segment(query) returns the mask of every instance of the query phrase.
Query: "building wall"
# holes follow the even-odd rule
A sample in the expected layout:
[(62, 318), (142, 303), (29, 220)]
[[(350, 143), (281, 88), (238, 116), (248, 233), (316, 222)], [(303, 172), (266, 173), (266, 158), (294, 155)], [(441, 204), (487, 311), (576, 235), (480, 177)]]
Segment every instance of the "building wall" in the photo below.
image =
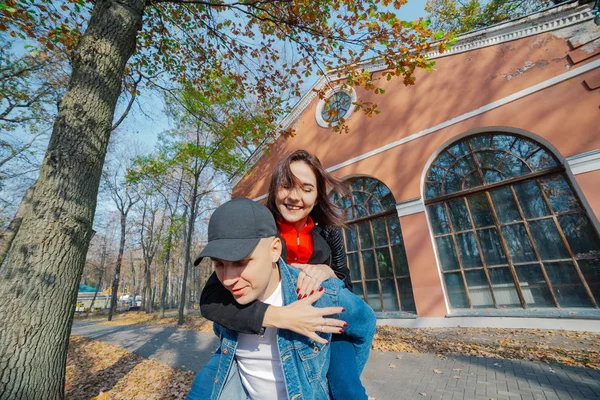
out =
[[(298, 149), (304, 149), (317, 155), (326, 168), (330, 168), (335, 176), (342, 179), (358, 175), (367, 175), (380, 180), (390, 188), (398, 204), (421, 198), (423, 175), (432, 159), (450, 143), (469, 134), (488, 131), (504, 131), (525, 135), (547, 146), (563, 159), (600, 149), (600, 92), (583, 83), (599, 80), (600, 71), (594, 67), (584, 73), (576, 73), (600, 60), (600, 41), (583, 49), (589, 57), (574, 57), (568, 39), (583, 31), (597, 28), (589, 21), (579, 25), (436, 59), (435, 72), (417, 72), (416, 85), (405, 87), (400, 79), (382, 80), (386, 94), (378, 95), (357, 89), (358, 99), (376, 102), (382, 114), (369, 118), (359, 111), (353, 113), (348, 120), (350, 132), (344, 135), (318, 126), (315, 119), (316, 98), (304, 111), (296, 124), (297, 136), (277, 143), (270, 154), (262, 157), (252, 169), (234, 188), (234, 197), (259, 198), (267, 193), (270, 176), (276, 162), (284, 155)], [(417, 310), (419, 317), (440, 317), (448, 314), (434, 248), (424, 209), (400, 216)], [(597, 228), (600, 211), (600, 169), (575, 175), (575, 182), (589, 207), (590, 215)], [(402, 143), (385, 150), (380, 148), (398, 141)], [(575, 76), (565, 79), (563, 74), (575, 72)], [(372, 151), (376, 153), (368, 157), (360, 156)]]

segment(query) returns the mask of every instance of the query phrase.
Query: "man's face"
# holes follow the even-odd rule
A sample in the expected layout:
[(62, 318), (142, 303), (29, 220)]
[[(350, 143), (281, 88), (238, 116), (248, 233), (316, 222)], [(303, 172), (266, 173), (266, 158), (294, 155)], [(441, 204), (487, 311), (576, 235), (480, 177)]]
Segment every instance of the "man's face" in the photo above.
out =
[(272, 294), (279, 282), (279, 274), (277, 265), (275, 264), (279, 258), (281, 253), (281, 243), (279, 238), (274, 237), (261, 239), (256, 247), (250, 255), (244, 259), (239, 261), (229, 261), (213, 259), (213, 263), (217, 277), (224, 287), (228, 289), (233, 295), (238, 304), (244, 305), (256, 300), (264, 300)]

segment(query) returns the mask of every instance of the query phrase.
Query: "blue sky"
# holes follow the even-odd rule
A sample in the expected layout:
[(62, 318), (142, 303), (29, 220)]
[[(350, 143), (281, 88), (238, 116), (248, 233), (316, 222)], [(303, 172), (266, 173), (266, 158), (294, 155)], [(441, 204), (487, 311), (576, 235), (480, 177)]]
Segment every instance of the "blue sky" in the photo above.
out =
[[(143, 112), (137, 107), (132, 110), (133, 111), (123, 123), (121, 127), (121, 131), (127, 131), (128, 136), (133, 136), (133, 141), (138, 145), (145, 148), (140, 149), (143, 153), (152, 150), (157, 140), (158, 134), (170, 128), (169, 122), (167, 118), (163, 113), (163, 102), (161, 98), (147, 92), (140, 100)], [(409, 0), (406, 4), (402, 6), (398, 13), (398, 17), (404, 20), (414, 20), (425, 15), (424, 7), (427, 0)], [(307, 90), (315, 83), (318, 77), (315, 76), (311, 82), (307, 82)], [(118, 110), (115, 117), (118, 118)]]

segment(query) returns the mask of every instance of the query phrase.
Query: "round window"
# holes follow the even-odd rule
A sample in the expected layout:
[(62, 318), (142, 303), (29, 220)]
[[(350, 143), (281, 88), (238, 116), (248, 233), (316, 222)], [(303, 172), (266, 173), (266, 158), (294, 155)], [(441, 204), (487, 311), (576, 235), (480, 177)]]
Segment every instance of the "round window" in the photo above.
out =
[(347, 119), (354, 109), (354, 103), (356, 100), (356, 96), (354, 92), (348, 92), (344, 90), (334, 90), (335, 91), (330, 92), (326, 98), (328, 100), (321, 100), (317, 106), (316, 117), (318, 124), (323, 127), (330, 127), (338, 125), (342, 119)]

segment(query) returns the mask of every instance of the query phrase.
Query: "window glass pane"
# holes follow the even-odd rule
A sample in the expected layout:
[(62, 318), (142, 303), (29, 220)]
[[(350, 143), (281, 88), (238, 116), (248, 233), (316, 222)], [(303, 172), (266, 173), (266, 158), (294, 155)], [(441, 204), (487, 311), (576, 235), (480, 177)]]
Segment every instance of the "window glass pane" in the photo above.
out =
[(364, 187), (364, 178), (356, 178), (354, 179), (353, 179), (348, 182), (350, 185), (351, 190), (356, 191), (363, 191)]
[(358, 224), (357, 223), (358, 228), (360, 243), (361, 248), (364, 249), (373, 247), (372, 235), (371, 234), (369, 221), (365, 221)]
[(446, 172), (446, 170), (435, 166), (432, 166), (429, 170), (427, 174), (426, 179), (428, 181), (439, 182), (443, 182)]
[(512, 261), (515, 263), (530, 261), (536, 261), (536, 257), (533, 250), (532, 246), (523, 224), (515, 224), (515, 225), (502, 226), (502, 234), (506, 242)]
[(465, 178), (463, 186), (463, 189), (468, 189), (480, 186), (483, 184), (479, 175), (477, 172), (475, 172), (470, 174)]
[(340, 199), (338, 204), (340, 208), (345, 209), (351, 207), (351, 200), (349, 196), (345, 196)]
[(543, 220), (531, 221), (529, 224), (531, 233), (541, 258), (544, 260), (560, 259), (571, 258), (564, 244), (553, 219), (545, 219)]
[(474, 136), (470, 138), (471, 145), (474, 151), (478, 151), (477, 150), (490, 148), (491, 144), (491, 135), (477, 135), (479, 136)]
[(482, 151), (476, 153), (479, 164), (481, 168), (496, 170), (499, 164), (504, 157), (504, 153), (500, 152), (490, 151)]
[(554, 292), (561, 307), (588, 307), (592, 306), (582, 283), (572, 262), (561, 262), (557, 263), (544, 263), (550, 281), (553, 287)]
[(540, 183), (555, 214), (556, 213), (560, 213), (568, 211), (573, 211), (580, 210), (580, 205), (571, 188), (563, 175), (554, 175), (540, 180)]
[(436, 243), (442, 268), (444, 270), (451, 270), (460, 269), (453, 241), (451, 236), (446, 236), (444, 237), (436, 238)]
[(397, 276), (409, 275), (408, 263), (404, 247), (403, 245), (396, 245), (392, 247), (392, 254), (394, 259), (394, 263)]
[(348, 259), (348, 265), (349, 267), (351, 280), (361, 280), (360, 266), (359, 262), (358, 253), (350, 253), (347, 255)]
[(551, 214), (544, 200), (541, 192), (534, 179), (515, 185), (514, 188), (526, 219), (527, 218), (534, 218), (549, 215)]
[(502, 135), (494, 135), (493, 138), (492, 143), (492, 147), (500, 151), (506, 152), (509, 151), (516, 138), (514, 136)]
[(494, 225), (494, 221), (489, 206), (488, 202), (487, 197), (483, 192), (479, 194), (467, 197), (469, 206), (475, 227), (479, 228), (480, 227), (490, 226)]
[(478, 248), (476, 242), (475, 237), (473, 232), (467, 232), (469, 233), (459, 234), (456, 237), (463, 268), (465, 269), (472, 268), (482, 267), (482, 264)]
[(345, 235), (346, 251), (356, 251), (358, 248), (357, 244), (356, 229), (356, 225), (352, 225), (345, 229)]
[(375, 187), (380, 183), (378, 180), (370, 178), (363, 178), (364, 182), (364, 191), (368, 193), (372, 193)]
[(428, 206), (427, 207), (434, 235), (445, 234), (450, 233), (447, 215), (443, 203), (440, 203)]
[(535, 171), (553, 167), (558, 165), (558, 164), (552, 155), (548, 152), (542, 149), (536, 152), (532, 155), (526, 160), (534, 172)]
[(496, 182), (498, 182), (504, 180), (505, 178), (500, 172), (493, 170), (489, 169), (485, 169), (481, 172), (483, 172), (484, 178), (486, 183), (489, 184)]
[(383, 302), (383, 307), (384, 311), (400, 311), (397, 298), (395, 285), (394, 280), (390, 279), (385, 279), (381, 281)]
[(444, 182), (444, 188), (445, 194), (448, 194), (456, 192), (462, 190), (462, 180), (463, 180), (462, 176), (457, 175), (452, 173), (449, 173), (446, 178)]
[(455, 161), (455, 158), (450, 155), (447, 151), (444, 151), (435, 159), (434, 164), (435, 164), (443, 168), (447, 168), (451, 166)]
[(354, 200), (354, 204), (358, 206), (364, 206), (369, 198), (371, 196), (367, 193), (358, 191), (353, 191), (352, 193)]
[(356, 282), (352, 282), (352, 292), (356, 295), (360, 297), (362, 299), (364, 299), (364, 293), (362, 283), (363, 282), (360, 281)]
[(410, 278), (406, 278), (398, 279), (398, 289), (399, 289), (402, 311), (409, 312), (416, 312), (416, 308), (414, 300), (412, 287), (411, 283)]
[(374, 188), (372, 192), (377, 198), (381, 200), (382, 199), (386, 196), (390, 194), (390, 192), (386, 185), (381, 182), (378, 182), (378, 183)]
[(386, 229), (385, 222), (384, 218), (376, 218), (371, 221), (373, 228), (373, 232), (375, 240), (375, 246), (384, 246), (388, 244), (387, 232)]
[(448, 298), (451, 308), (469, 308), (469, 304), (461, 274), (459, 273), (446, 273), (444, 277)]
[(465, 278), (466, 278), (472, 305), (473, 308), (487, 308), (494, 307), (493, 301), (485, 273), (482, 269), (475, 271), (471, 271), (465, 272)]
[(512, 192), (509, 187), (504, 187), (491, 191), (490, 194), (500, 223), (508, 223), (521, 220)]
[(449, 170), (459, 175), (464, 177), (476, 168), (475, 164), (471, 155), (467, 155), (467, 156), (460, 158)]
[(390, 240), (390, 244), (397, 244), (402, 242), (402, 236), (399, 219), (397, 215), (390, 215), (385, 218), (387, 222), (388, 229)]
[(383, 209), (380, 203), (377, 199), (372, 196), (371, 196), (367, 202), (366, 206), (367, 210), (371, 216), (372, 215), (383, 211)]
[(518, 139), (511, 149), (511, 152), (521, 158), (526, 159), (530, 154), (539, 149), (538, 145), (530, 141), (523, 138), (518, 138)]
[(395, 199), (391, 193), (388, 193), (388, 194), (380, 199), (381, 200), (381, 204), (384, 210), (386, 211), (390, 210), (395, 209), (396, 205)]
[(454, 231), (460, 231), (467, 230), (472, 228), (468, 212), (463, 198), (458, 199), (450, 201), (446, 203), (448, 207)]
[(351, 207), (353, 208), (354, 218), (360, 218), (368, 216), (368, 212), (367, 211), (364, 207), (356, 205), (358, 206), (356, 206)]
[(377, 260), (379, 268), (380, 277), (393, 277), (393, 272), (392, 268), (393, 268), (392, 262), (390, 256), (389, 250), (386, 246), (386, 248), (378, 249), (376, 251), (377, 256)]
[(361, 252), (362, 254), (363, 265), (366, 279), (373, 279), (377, 278), (376, 269), (375, 259), (374, 254), (372, 250), (370, 250)]
[(452, 154), (457, 158), (458, 158), (469, 153), (471, 151), (470, 150), (467, 144), (466, 140), (464, 140), (449, 148), (448, 151)]
[(586, 215), (578, 214), (557, 217), (573, 253), (578, 258), (584, 258), (591, 259), (600, 258), (600, 241), (597, 234)]
[(595, 298), (598, 305), (600, 305), (600, 259), (596, 259), (594, 260), (579, 260), (578, 263), (581, 270), (587, 283)]
[(487, 229), (478, 231), (478, 235), (485, 261), (487, 266), (500, 265), (507, 264), (507, 259), (501, 244), (496, 227), (495, 228)]
[(426, 184), (425, 195), (427, 199), (429, 199), (438, 197), (442, 195), (442, 184), (440, 183), (428, 183)]
[(379, 285), (377, 281), (370, 282), (366, 282), (367, 290), (367, 299), (368, 297), (367, 303), (372, 307), (374, 311), (378, 312), (382, 311), (382, 306), (379, 291)]
[(494, 268), (488, 270), (497, 305), (504, 307), (520, 307), (522, 306), (517, 293), (513, 278), (508, 268)]
[(499, 170), (507, 176), (512, 177), (520, 176), (531, 172), (528, 167), (524, 162), (513, 156), (509, 154), (504, 159), (500, 165)]
[(528, 306), (535, 307), (555, 307), (554, 301), (545, 281), (541, 268), (539, 264), (530, 264), (532, 265), (518, 266), (515, 267), (522, 293)]

